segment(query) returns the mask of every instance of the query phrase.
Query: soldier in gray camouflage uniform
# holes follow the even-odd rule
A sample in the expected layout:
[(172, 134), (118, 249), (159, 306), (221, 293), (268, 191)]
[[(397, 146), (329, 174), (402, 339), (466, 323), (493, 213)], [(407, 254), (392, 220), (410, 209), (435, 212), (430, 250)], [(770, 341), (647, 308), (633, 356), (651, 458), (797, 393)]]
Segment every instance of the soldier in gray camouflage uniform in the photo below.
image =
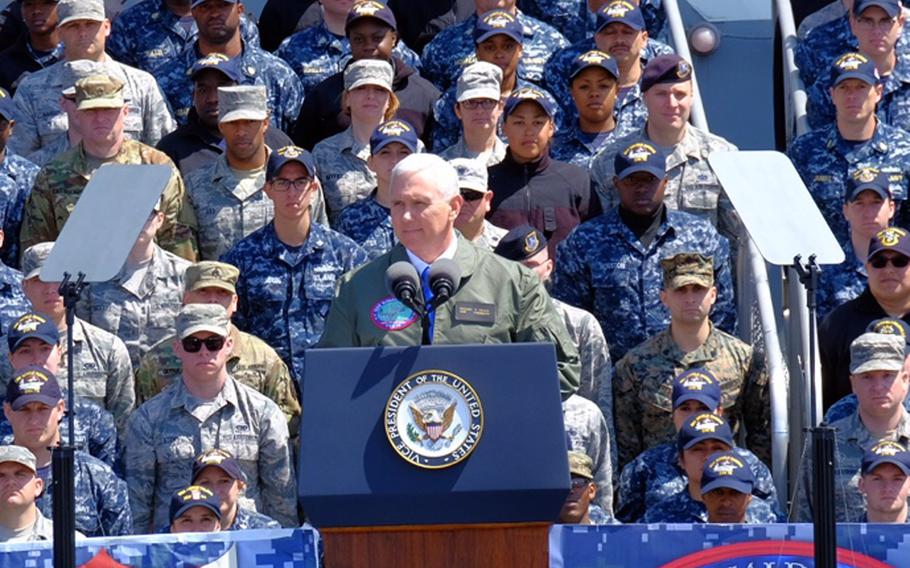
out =
[[(864, 453), (880, 442), (895, 441), (906, 447), (910, 439), (910, 417), (903, 404), (910, 386), (910, 365), (905, 358), (906, 340), (900, 336), (867, 332), (855, 339), (850, 346), (850, 382), (858, 401), (858, 408), (853, 414), (829, 424), (835, 431), (835, 515), (838, 522), (862, 522), (865, 512), (865, 499), (858, 487)], [(811, 450), (801, 468), (797, 495), (792, 516), (799, 522), (811, 522), (813, 518), (812, 491), (813, 465)]]
[[(47, 488), (53, 487), (51, 460), (52, 449), (61, 443), (60, 424), (65, 413), (63, 394), (53, 373), (41, 367), (29, 366), (16, 373), (7, 386), (4, 412), (11, 424), (14, 435), (14, 443), (27, 448), (36, 456), (37, 473), (44, 481)], [(107, 464), (81, 451), (75, 451), (74, 459), (75, 528), (88, 536), (118, 536), (132, 534), (132, 523), (126, 485)], [(53, 491), (45, 491), (35, 503), (48, 518), (53, 514)], [(51, 409), (44, 415), (46, 421), (40, 435), (35, 435), (35, 414), (39, 409)]]
[(265, 132), (269, 125), (266, 89), (261, 85), (218, 87), (219, 129), (224, 136), (225, 150), (213, 163), (192, 172), (186, 179), (187, 196), (195, 212), (199, 228), (200, 258), (213, 261), (243, 238), (266, 224), (273, 214), (272, 204), (262, 191), (265, 181), (265, 167), (269, 151), (264, 141)]
[(490, 251), (494, 250), (507, 231), (490, 223), (485, 217), (490, 210), (493, 194), (488, 185), (487, 169), (485, 165), (477, 159), (458, 158), (448, 161), (455, 168), (459, 178), (459, 188), (464, 201), (461, 209), (455, 220), (455, 227), (462, 235), (476, 246)]
[(687, 369), (697, 368), (718, 382), (722, 390), (724, 414), (734, 431), (744, 427), (748, 448), (770, 464), (770, 404), (767, 373), (763, 358), (754, 356), (751, 346), (715, 327), (708, 318), (717, 293), (714, 283), (714, 268), (711, 260), (695, 253), (681, 253), (661, 260), (664, 285), (659, 297), (670, 313), (670, 327), (630, 350), (617, 364), (614, 385), (615, 406), (624, 410), (615, 417), (620, 469), (643, 451), (674, 437), (671, 399), (674, 378)]
[[(60, 92), (65, 88), (63, 69), (65, 62), (83, 59), (93, 60), (104, 66), (105, 73), (124, 83), (124, 97), (129, 110), (124, 126), (126, 136), (152, 146), (176, 126), (156, 80), (148, 73), (117, 62), (105, 54), (105, 42), (111, 23), (105, 18), (103, 2), (99, 0), (61, 0), (58, 5), (58, 28), (64, 48), (64, 60), (27, 76), (20, 84), (14, 97), (17, 107), (18, 125), (9, 145), (18, 154), (28, 157), (36, 151), (66, 135), (68, 120), (59, 103)], [(95, 39), (86, 46), (81, 38), (80, 27), (90, 23), (96, 32)]]
[(5, 476), (17, 476), (24, 473), (29, 476), (23, 480), (19, 493), (21, 497), (19, 504), (7, 500), (5, 504), (14, 505), (8, 509), (4, 519), (0, 525), (0, 544), (43, 541), (51, 541), (53, 537), (53, 522), (42, 514), (35, 501), (45, 489), (44, 482), (37, 474), (36, 457), (28, 450), (20, 446), (6, 444), (0, 447), (0, 468)]
[(499, 136), (499, 121), (503, 111), (503, 105), (501, 101), (502, 71), (497, 65), (483, 61), (479, 61), (466, 67), (460, 75), (456, 84), (453, 112), (461, 124), (461, 132), (457, 142), (438, 154), (446, 160), (461, 158), (477, 159), (489, 167), (500, 163), (506, 155), (506, 146)]
[(666, 168), (669, 179), (663, 200), (670, 209), (683, 211), (705, 219), (717, 228), (720, 233), (729, 239), (732, 248), (742, 230), (739, 219), (707, 161), (712, 152), (735, 151), (736, 147), (725, 140), (688, 124), (692, 99), (691, 65), (677, 55), (663, 55), (650, 61), (644, 71), (641, 84), (644, 101), (647, 108), (662, 109), (672, 97), (680, 112), (669, 119), (663, 112), (653, 112), (641, 130), (627, 135), (606, 146), (593, 161), (591, 167), (592, 181), (606, 211), (620, 202), (614, 181), (615, 174), (613, 163), (615, 154), (637, 140), (644, 140), (670, 149)]
[(132, 415), (129, 422), (125, 458), (126, 475), (136, 532), (146, 532), (167, 522), (169, 497), (191, 478), (193, 461), (204, 450), (219, 448), (226, 450), (238, 460), (247, 482), (246, 496), (254, 503), (257, 510), (273, 518), (286, 527), (298, 526), (295, 476), (291, 458), (286, 420), (274, 402), (231, 377), (225, 365), (232, 349), (227, 312), (219, 305), (188, 304), (177, 316), (175, 352), (181, 360), (183, 372), (173, 386), (142, 405)]
[[(570, 450), (584, 453), (592, 462), (593, 481), (597, 487), (597, 494), (593, 500), (605, 517), (604, 522), (613, 522), (613, 477), (614, 473), (611, 457), (611, 437), (604, 416), (595, 403), (574, 393), (562, 403), (563, 416), (568, 446)], [(579, 352), (583, 354), (585, 346), (579, 344)]]

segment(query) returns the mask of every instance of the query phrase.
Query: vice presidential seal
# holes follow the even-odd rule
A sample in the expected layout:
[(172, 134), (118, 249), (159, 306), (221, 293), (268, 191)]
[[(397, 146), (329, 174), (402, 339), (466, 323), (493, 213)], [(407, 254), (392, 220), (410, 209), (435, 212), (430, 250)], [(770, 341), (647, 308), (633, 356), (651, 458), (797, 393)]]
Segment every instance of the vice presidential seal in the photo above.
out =
[(402, 458), (416, 466), (429, 469), (439, 469), (449, 467), (465, 459), (475, 448), (483, 432), (483, 411), (481, 403), (473, 387), (462, 378), (449, 372), (440, 370), (426, 370), (411, 375), (395, 388), (386, 405), (384, 419), (387, 436), (392, 447)]

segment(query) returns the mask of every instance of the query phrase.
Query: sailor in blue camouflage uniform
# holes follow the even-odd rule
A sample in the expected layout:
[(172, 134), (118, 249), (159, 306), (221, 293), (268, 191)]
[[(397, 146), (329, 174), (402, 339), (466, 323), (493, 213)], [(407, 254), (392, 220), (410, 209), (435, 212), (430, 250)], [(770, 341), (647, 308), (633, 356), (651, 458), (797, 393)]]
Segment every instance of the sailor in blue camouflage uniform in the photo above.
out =
[[(159, 71), (158, 82), (170, 104), (178, 124), (184, 124), (192, 105), (193, 85), (189, 72), (197, 61), (205, 55), (216, 52), (239, 58), (243, 85), (264, 85), (268, 93), (271, 124), (287, 133), (296, 119), (304, 98), (302, 86), (296, 74), (283, 60), (245, 41), (239, 30), (239, 5), (231, 0), (193, 0), (193, 13), (199, 28), (198, 39), (189, 45), (164, 68)], [(223, 6), (211, 9), (225, 10), (229, 4), (230, 15), (223, 26), (235, 25), (231, 39), (221, 40), (225, 27), (215, 27), (208, 29), (208, 20), (203, 20), (202, 10), (207, 6), (216, 3)]]
[[(701, 483), (705, 465), (714, 452), (731, 452), (735, 446), (732, 433), (727, 423), (723, 418), (712, 413), (700, 413), (688, 418), (680, 429), (676, 443), (671, 445), (675, 451), (668, 461), (684, 471), (684, 482), (677, 492), (664, 494), (655, 502), (647, 507), (641, 522), (648, 523), (701, 523), (708, 522), (708, 514), (704, 503), (693, 498), (692, 493), (701, 495)], [(746, 512), (744, 522), (749, 523), (764, 524), (778, 522), (779, 517), (778, 508), (761, 499), (751, 499)], [(750, 464), (737, 453), (732, 454), (739, 467), (751, 473)]]
[[(859, 43), (851, 28), (851, 21), (856, 19), (856, 14), (860, 13), (872, 4), (879, 5), (878, 2), (855, 0), (851, 12), (814, 28), (803, 38), (798, 41), (794, 54), (800, 77), (806, 86), (810, 86), (826, 73), (832, 62), (841, 54), (858, 51)], [(910, 23), (903, 21), (904, 30), (896, 44), (897, 52), (906, 54), (910, 53)], [(888, 5), (897, 5), (899, 0), (885, 0)]]
[(848, 59), (832, 64), (832, 94), (837, 114), (835, 122), (797, 137), (790, 146), (787, 153), (839, 243), (849, 241), (849, 227), (843, 215), (845, 188), (850, 173), (868, 167), (875, 168), (888, 175), (891, 194), (897, 209), (893, 224), (904, 227), (909, 221), (905, 203), (910, 175), (910, 134), (905, 130), (882, 123), (875, 116), (875, 103), (879, 99), (880, 86), (860, 90), (863, 97), (861, 109), (854, 110), (855, 84), (861, 82), (868, 86), (878, 84), (877, 70), (871, 61)]
[[(3, 407), (14, 434), (14, 443), (25, 447), (34, 453), (37, 459), (37, 473), (45, 482), (45, 487), (52, 488), (51, 449), (61, 443), (60, 425), (65, 412), (65, 405), (62, 391), (53, 373), (41, 367), (29, 366), (16, 373), (7, 386), (6, 397)], [(132, 534), (132, 523), (126, 483), (115, 475), (108, 465), (82, 451), (75, 451), (74, 459), (75, 528), (87, 536), (118, 536)], [(47, 490), (35, 501), (44, 515), (51, 517), (53, 510), (53, 490)], [(34, 433), (36, 413), (48, 409), (42, 431), (38, 436)]]
[[(141, 0), (120, 13), (112, 22), (111, 35), (107, 45), (107, 51), (118, 61), (154, 74), (158, 70), (171, 63), (187, 46), (197, 39), (198, 29), (194, 19), (188, 19), (175, 13), (165, 0)], [(242, 37), (247, 44), (259, 47), (259, 33), (256, 24), (245, 13), (241, 15), (240, 30)]]
[[(306, 28), (284, 39), (274, 54), (287, 62), (300, 79), (305, 95), (318, 84), (330, 76), (342, 71), (351, 58), (351, 49), (348, 37), (334, 34), (329, 30), (325, 21)], [(354, 4), (348, 14), (345, 26), (345, 33), (349, 33), (349, 28), (354, 22), (367, 18), (392, 28), (396, 42), (392, 54), (409, 66), (419, 71), (421, 66), (421, 58), (397, 37), (397, 23), (391, 10), (384, 4), (376, 0), (363, 0)]]
[(819, 275), (816, 295), (817, 307), (817, 320), (821, 322), (836, 307), (859, 296), (867, 285), (867, 275), (865, 264), (871, 239), (880, 231), (887, 228), (895, 212), (894, 202), (891, 198), (888, 176), (874, 168), (864, 168), (850, 173), (847, 182), (843, 213), (850, 227), (850, 239), (841, 243), (845, 256), (844, 262), (836, 265), (826, 265)]
[(29, 160), (13, 152), (7, 147), (7, 143), (15, 127), (15, 105), (12, 98), (4, 89), (0, 88), (0, 175), (0, 193), (4, 200), (2, 211), (4, 216), (2, 220), (3, 238), (0, 244), (2, 261), (11, 266), (18, 267), (19, 247), (19, 235), (25, 203), (40, 168)]
[(270, 517), (244, 505), (246, 500), (242, 496), (246, 488), (246, 477), (237, 459), (228, 451), (218, 448), (212, 448), (201, 453), (194, 461), (192, 467), (192, 484), (207, 488), (220, 498), (221, 524), (222, 530), (235, 531), (240, 530), (281, 528), (280, 524)]
[[(678, 493), (686, 491), (688, 480), (686, 472), (679, 463), (679, 452), (676, 441), (669, 441), (647, 449), (623, 467), (617, 488), (615, 513), (618, 520), (625, 523), (640, 522), (646, 511), (654, 508), (657, 504)], [(719, 416), (723, 414), (721, 403), (723, 396), (720, 386), (716, 383), (683, 380), (680, 376), (674, 383), (672, 402), (674, 426), (677, 430), (690, 418), (702, 412), (712, 412)], [(779, 519), (784, 519), (770, 470), (760, 459), (747, 449), (736, 446), (732, 451), (749, 466), (756, 481), (752, 492), (756, 499), (763, 500)]]
[(623, 130), (632, 130), (642, 126), (647, 116), (639, 86), (640, 76), (646, 64), (655, 57), (675, 53), (670, 46), (648, 37), (642, 11), (625, 0), (618, 0), (602, 6), (596, 13), (597, 25), (593, 36), (558, 51), (551, 57), (545, 68), (544, 84), (555, 96), (569, 116), (573, 117), (577, 115), (570, 93), (569, 80), (575, 58), (588, 51), (599, 50), (609, 54), (617, 61), (620, 74), (620, 90), (616, 103), (616, 125)]
[(370, 138), (370, 157), (367, 161), (367, 166), (376, 174), (377, 186), (368, 196), (345, 207), (339, 215), (334, 226), (335, 230), (349, 237), (361, 246), (371, 260), (390, 250), (397, 242), (392, 225), (390, 209), (391, 203), (390, 190), (391, 172), (395, 165), (409, 155), (419, 151), (420, 143), (414, 128), (406, 121), (395, 119), (385, 122), (376, 128)]
[(368, 260), (366, 253), (351, 239), (319, 224), (311, 223), (309, 205), (315, 191), (319, 190), (314, 159), (311, 154), (298, 147), (288, 147), (271, 153), (267, 167), (265, 193), (274, 203), (275, 217), (269, 224), (242, 240), (220, 259), (237, 267), (241, 275), (236, 286), (239, 302), (234, 321), (237, 327), (266, 341), (283, 359), (298, 382), (303, 380), (304, 352), (319, 340), (333, 299), (336, 281), (344, 274)]
[(734, 332), (736, 319), (728, 243), (707, 221), (686, 213), (667, 209), (662, 197), (667, 183), (665, 150), (640, 140), (615, 155), (614, 165), (620, 197), (620, 206), (580, 225), (557, 248), (557, 265), (551, 290), (552, 296), (571, 305), (590, 311), (600, 322), (609, 346), (612, 361), (618, 361), (631, 348), (666, 328), (669, 322), (668, 309), (660, 302), (659, 293), (662, 283), (660, 260), (682, 252), (694, 252), (713, 259), (717, 300), (711, 315), (712, 322), (727, 333)]
[[(596, 27), (596, 18), (594, 14), (599, 8), (611, 0), (519, 0), (519, 5), (524, 12), (549, 24), (561, 31), (570, 42), (579, 42), (594, 34)], [(643, 13), (647, 27), (650, 36), (663, 40), (668, 34), (668, 30), (665, 13), (660, 0), (628, 0), (633, 4), (637, 4)]]
[(476, 13), (465, 20), (438, 33), (430, 43), (425, 46), (422, 56), (422, 74), (436, 85), (442, 91), (449, 89), (456, 81), (462, 69), (476, 60), (473, 33), (480, 15), (494, 9), (501, 9), (513, 15), (522, 26), (523, 42), (523, 52), (517, 75), (522, 79), (541, 86), (544, 76), (544, 66), (553, 53), (569, 44), (563, 35), (553, 27), (523, 13), (516, 8), (516, 0), (475, 0)]
[[(0, 259), (0, 334), (5, 334), (10, 324), (20, 315), (31, 308), (21, 287), (22, 273), (6, 264)], [(13, 183), (0, 175), (0, 192), (4, 184), (8, 184), (13, 192)], [(5, 231), (0, 231), (0, 247), (5, 239)]]

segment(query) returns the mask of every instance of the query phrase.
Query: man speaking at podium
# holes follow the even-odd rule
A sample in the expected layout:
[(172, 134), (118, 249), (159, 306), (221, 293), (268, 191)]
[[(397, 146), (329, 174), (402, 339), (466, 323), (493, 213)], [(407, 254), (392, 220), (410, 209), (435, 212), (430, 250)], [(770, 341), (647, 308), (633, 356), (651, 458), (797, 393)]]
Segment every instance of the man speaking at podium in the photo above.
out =
[(533, 342), (549, 342), (555, 345), (563, 400), (576, 391), (579, 380), (579, 355), (539, 278), (527, 268), (476, 247), (454, 231), (454, 222), (463, 204), (456, 169), (434, 154), (412, 154), (397, 164), (391, 175), (391, 217), (398, 244), (385, 254), (345, 275), (339, 282), (319, 347), (402, 346), (426, 344), (447, 344)]

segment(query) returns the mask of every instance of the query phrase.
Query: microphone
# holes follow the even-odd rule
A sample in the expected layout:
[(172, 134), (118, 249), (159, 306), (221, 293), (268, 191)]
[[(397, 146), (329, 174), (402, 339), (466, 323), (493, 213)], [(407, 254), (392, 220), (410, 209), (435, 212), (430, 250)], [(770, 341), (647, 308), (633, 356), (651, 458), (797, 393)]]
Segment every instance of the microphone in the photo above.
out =
[(386, 288), (395, 298), (419, 314), (422, 312), (419, 308), (415, 300), (418, 296), (419, 292), (419, 277), (415, 267), (410, 263), (406, 261), (400, 261), (391, 265), (386, 272)]
[(433, 307), (439, 306), (448, 300), (454, 294), (457, 289), (461, 279), (461, 272), (460, 268), (453, 260), (447, 259), (440, 259), (430, 266), (428, 278), (433, 296)]

